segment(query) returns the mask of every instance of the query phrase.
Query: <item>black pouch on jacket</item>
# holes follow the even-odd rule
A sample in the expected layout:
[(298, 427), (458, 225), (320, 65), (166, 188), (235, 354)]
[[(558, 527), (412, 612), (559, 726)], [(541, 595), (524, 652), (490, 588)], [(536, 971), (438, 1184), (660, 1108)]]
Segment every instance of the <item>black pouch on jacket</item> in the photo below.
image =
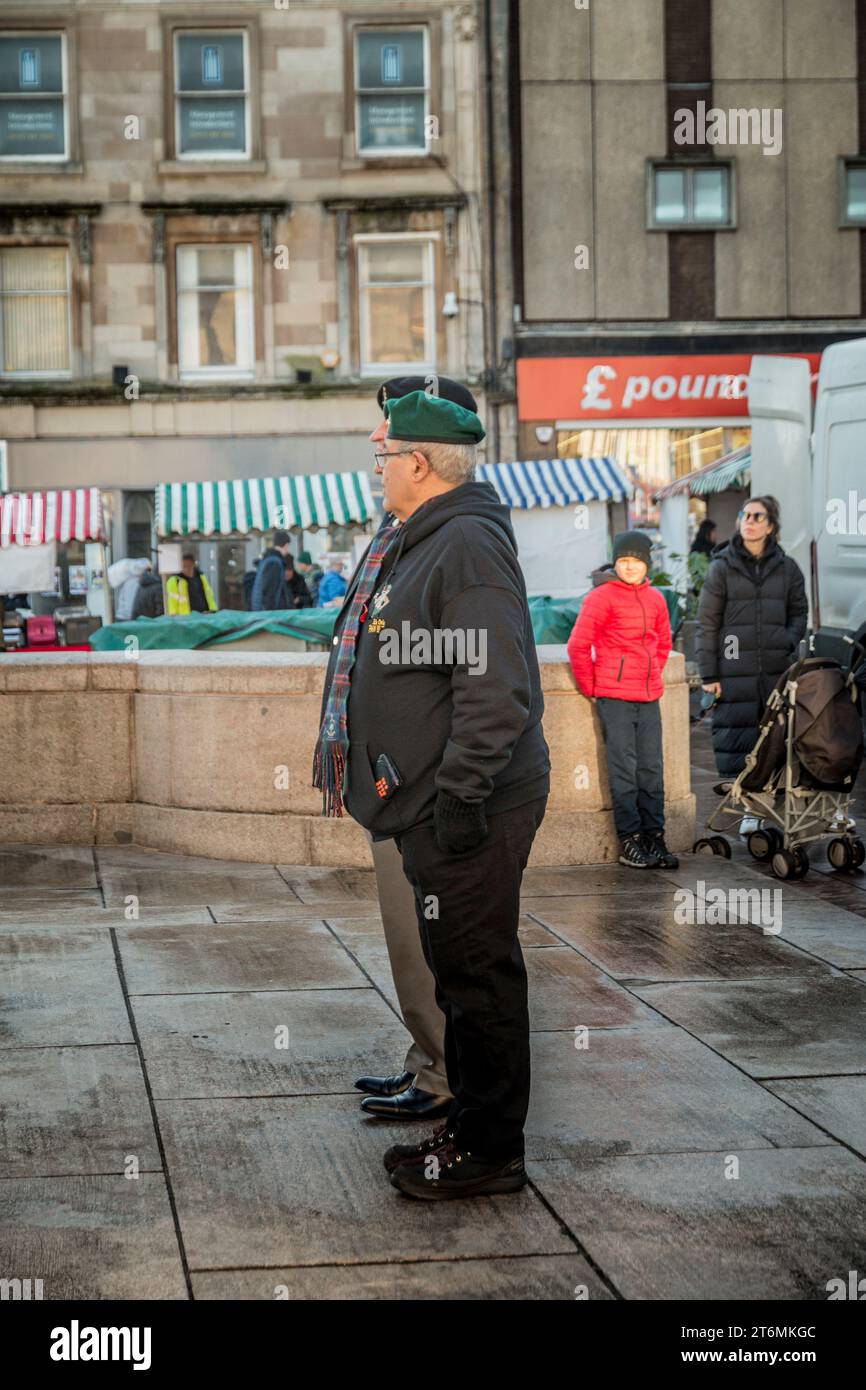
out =
[(402, 783), (402, 779), (394, 764), (386, 754), (382, 754), (377, 758), (375, 766), (375, 784), (377, 793), (383, 801), (388, 800)]

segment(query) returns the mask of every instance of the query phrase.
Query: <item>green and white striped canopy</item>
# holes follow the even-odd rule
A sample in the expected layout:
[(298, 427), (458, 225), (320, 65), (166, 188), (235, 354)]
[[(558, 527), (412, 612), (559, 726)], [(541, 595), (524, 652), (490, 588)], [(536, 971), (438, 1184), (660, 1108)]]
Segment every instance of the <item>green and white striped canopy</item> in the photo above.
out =
[(156, 513), (157, 531), (160, 536), (213, 536), (264, 532), (275, 527), (314, 530), (331, 525), (363, 524), (372, 519), (375, 510), (368, 473), (360, 471), (224, 481), (161, 483), (156, 486)]

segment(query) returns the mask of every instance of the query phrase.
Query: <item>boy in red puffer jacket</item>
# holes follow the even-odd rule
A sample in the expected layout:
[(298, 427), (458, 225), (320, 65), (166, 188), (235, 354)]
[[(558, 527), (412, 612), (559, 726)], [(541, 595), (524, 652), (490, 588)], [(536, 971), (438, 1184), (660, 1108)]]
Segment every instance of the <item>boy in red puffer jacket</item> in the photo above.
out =
[(619, 862), (630, 867), (678, 867), (678, 861), (665, 845), (662, 737), (659, 701), (663, 693), (663, 670), (672, 645), (670, 622), (664, 597), (647, 579), (651, 550), (651, 539), (640, 531), (626, 531), (615, 536), (613, 550), (614, 573), (586, 596), (567, 646), (577, 686), (587, 698), (596, 700), (604, 735), (615, 825), (622, 844)]

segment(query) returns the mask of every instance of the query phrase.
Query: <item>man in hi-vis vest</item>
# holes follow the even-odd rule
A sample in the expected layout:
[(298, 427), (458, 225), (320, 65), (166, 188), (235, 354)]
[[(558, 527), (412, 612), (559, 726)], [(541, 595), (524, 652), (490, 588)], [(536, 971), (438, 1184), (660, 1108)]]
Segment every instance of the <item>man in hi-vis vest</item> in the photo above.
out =
[(184, 616), (194, 612), (215, 612), (218, 606), (207, 578), (199, 569), (192, 554), (185, 554), (182, 558), (182, 573), (169, 578), (166, 586), (168, 603), (167, 612), (169, 616)]

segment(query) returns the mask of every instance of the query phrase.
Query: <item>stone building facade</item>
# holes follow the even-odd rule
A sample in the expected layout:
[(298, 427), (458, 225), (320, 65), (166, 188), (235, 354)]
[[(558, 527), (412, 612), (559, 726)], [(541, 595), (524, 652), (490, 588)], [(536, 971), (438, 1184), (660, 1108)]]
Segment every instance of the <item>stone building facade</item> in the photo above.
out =
[(156, 482), (240, 478), (364, 468), (372, 462), (365, 437), (376, 422), (375, 384), (398, 372), (448, 373), (483, 388), (485, 353), (482, 217), (484, 196), (481, 37), (477, 5), (424, 0), (221, 0), (127, 3), (12, 1), (0, 12), (0, 437), (8, 442), (8, 490), (96, 485), (112, 493), (115, 555), (128, 549), (127, 513), (140, 528)]
[[(657, 447), (659, 427), (678, 428), (685, 467), (699, 462), (694, 433), (718, 432), (712, 448), (735, 446), (749, 421), (745, 404), (715, 396), (678, 415), (663, 408), (672, 384), (707, 373), (738, 379), (753, 352), (806, 354), (815, 362), (828, 343), (866, 332), (866, 4), (857, 0), (636, 0), (543, 4), (538, 0), (492, 0), (498, 9), (501, 63), (494, 70), (498, 104), (512, 116), (498, 125), (496, 187), (509, 189), (492, 232), (500, 251), (500, 284), (511, 275), (511, 319), (502, 307), (500, 336), (511, 334), (518, 409), (504, 417), (502, 456), (539, 457), (581, 446), (583, 434), (617, 426), (647, 435), (631, 442), (632, 452)], [(638, 382), (630, 399), (620, 389), (629, 378)]]

